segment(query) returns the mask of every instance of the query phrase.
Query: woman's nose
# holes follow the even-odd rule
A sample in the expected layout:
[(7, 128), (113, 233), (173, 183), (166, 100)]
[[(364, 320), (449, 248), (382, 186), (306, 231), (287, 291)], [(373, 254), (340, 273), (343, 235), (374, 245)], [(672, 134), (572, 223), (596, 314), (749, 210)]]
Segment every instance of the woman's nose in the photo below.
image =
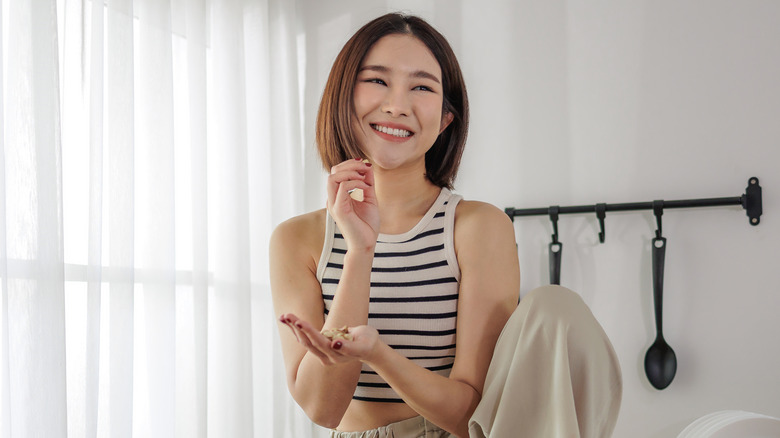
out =
[(407, 116), (410, 114), (410, 105), (407, 93), (399, 89), (389, 90), (385, 97), (385, 101), (383, 103), (381, 108), (382, 112), (389, 114), (394, 117)]

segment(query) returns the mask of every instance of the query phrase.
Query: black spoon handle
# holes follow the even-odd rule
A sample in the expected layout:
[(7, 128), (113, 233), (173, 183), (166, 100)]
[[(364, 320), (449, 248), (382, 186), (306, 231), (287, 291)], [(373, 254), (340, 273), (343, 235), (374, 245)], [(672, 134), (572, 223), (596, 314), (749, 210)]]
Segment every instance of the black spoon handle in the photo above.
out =
[(562, 243), (558, 242), (552, 242), (548, 245), (549, 249), (549, 268), (550, 284), (556, 285), (560, 285), (561, 258), (562, 250)]
[(658, 337), (663, 338), (662, 329), (663, 295), (664, 268), (665, 260), (666, 238), (662, 237), (655, 237), (652, 242), (652, 258), (653, 280), (654, 303), (655, 307), (656, 332)]

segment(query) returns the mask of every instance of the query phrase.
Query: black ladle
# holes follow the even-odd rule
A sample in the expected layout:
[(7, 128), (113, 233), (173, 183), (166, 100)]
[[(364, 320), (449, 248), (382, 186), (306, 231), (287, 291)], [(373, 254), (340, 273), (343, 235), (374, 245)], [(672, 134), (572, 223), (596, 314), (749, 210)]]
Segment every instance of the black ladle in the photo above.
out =
[(677, 366), (676, 356), (673, 350), (664, 339), (662, 329), (662, 314), (664, 269), (666, 242), (666, 238), (660, 237), (660, 230), (652, 242), (652, 258), (654, 299), (655, 311), (656, 333), (655, 341), (648, 350), (645, 357), (645, 372), (651, 384), (657, 389), (661, 390), (667, 387), (672, 381), (675, 375)]

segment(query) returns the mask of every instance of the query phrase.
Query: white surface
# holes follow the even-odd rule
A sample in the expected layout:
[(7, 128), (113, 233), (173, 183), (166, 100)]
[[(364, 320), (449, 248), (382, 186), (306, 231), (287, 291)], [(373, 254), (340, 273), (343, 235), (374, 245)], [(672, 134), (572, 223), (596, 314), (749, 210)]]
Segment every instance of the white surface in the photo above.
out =
[(771, 438), (780, 436), (780, 419), (756, 413), (741, 411), (719, 411), (702, 417), (692, 423), (681, 432), (678, 438)]

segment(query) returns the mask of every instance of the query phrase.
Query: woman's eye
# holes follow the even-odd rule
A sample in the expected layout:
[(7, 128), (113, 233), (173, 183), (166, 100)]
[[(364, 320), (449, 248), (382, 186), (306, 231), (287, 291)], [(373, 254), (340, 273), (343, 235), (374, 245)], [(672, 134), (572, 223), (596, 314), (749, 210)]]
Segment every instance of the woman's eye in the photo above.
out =
[(369, 83), (374, 83), (382, 85), (386, 85), (386, 84), (382, 79), (376, 78), (370, 78), (363, 81)]
[(413, 89), (413, 90), (428, 91), (433, 91), (430, 87), (422, 85), (421, 85), (414, 88)]

